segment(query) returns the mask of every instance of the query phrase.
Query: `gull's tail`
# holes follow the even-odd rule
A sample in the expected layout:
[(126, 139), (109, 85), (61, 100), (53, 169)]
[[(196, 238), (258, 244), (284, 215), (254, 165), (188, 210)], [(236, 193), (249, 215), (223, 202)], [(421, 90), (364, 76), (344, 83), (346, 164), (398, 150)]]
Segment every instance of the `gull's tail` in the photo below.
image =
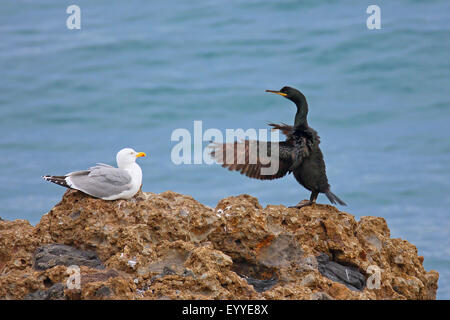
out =
[(346, 203), (343, 201), (329, 190), (328, 190), (325, 194), (331, 203), (334, 204), (338, 203), (343, 206), (346, 206)]
[(44, 180), (49, 181), (51, 182), (67, 188), (71, 188), (70, 187), (67, 183), (66, 178), (68, 177), (64, 176), (54, 176), (46, 175), (42, 177)]

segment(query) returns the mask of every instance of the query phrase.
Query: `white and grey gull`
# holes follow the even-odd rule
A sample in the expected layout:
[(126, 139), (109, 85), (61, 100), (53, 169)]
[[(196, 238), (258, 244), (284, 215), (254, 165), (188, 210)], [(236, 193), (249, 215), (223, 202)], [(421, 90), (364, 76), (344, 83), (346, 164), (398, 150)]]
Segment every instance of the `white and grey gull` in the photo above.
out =
[(75, 189), (92, 196), (98, 198), (105, 200), (130, 199), (139, 191), (142, 183), (142, 171), (140, 167), (136, 162), (137, 158), (146, 156), (145, 152), (137, 152), (130, 148), (124, 148), (118, 152), (116, 156), (117, 168), (106, 164), (100, 163), (86, 170), (72, 172), (62, 176), (47, 175), (42, 177), (46, 180), (67, 188)]

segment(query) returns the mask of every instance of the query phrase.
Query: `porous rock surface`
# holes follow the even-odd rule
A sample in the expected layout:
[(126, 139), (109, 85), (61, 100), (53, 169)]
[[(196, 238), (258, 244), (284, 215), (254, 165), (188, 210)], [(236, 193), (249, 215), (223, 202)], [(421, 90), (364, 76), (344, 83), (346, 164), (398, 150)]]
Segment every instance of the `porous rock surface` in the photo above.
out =
[[(70, 189), (58, 204), (34, 227), (24, 220), (0, 221), (0, 299), (431, 299), (435, 299), (439, 274), (435, 271), (426, 271), (415, 246), (404, 240), (390, 238), (390, 231), (384, 219), (379, 217), (363, 217), (357, 222), (353, 215), (337, 210), (334, 206), (317, 204), (300, 210), (272, 204), (263, 209), (255, 198), (247, 195), (225, 198), (214, 209), (203, 205), (191, 197), (169, 191), (159, 194), (139, 192), (132, 200), (103, 201)], [(80, 282), (76, 288), (69, 281), (73, 274), (70, 266), (79, 266)]]

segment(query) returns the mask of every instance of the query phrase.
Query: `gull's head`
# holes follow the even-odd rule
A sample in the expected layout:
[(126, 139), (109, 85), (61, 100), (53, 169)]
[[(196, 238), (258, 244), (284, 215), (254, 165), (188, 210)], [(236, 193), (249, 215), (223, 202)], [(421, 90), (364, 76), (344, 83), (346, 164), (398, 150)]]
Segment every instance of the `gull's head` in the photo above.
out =
[(133, 149), (129, 148), (124, 148), (118, 152), (116, 158), (117, 164), (119, 168), (123, 168), (128, 166), (131, 164), (135, 163), (137, 158), (141, 157), (145, 157), (147, 155), (143, 152), (137, 152)]

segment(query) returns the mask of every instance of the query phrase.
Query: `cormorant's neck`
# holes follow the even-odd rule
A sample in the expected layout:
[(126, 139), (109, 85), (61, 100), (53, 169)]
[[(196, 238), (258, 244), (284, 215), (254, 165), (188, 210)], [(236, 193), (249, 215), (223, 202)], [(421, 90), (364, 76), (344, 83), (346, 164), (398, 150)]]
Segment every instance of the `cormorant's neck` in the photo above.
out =
[(308, 105), (305, 97), (303, 96), (299, 96), (301, 97), (295, 97), (295, 98), (291, 100), (296, 104), (297, 108), (297, 112), (295, 116), (294, 128), (297, 129), (304, 129), (308, 128), (307, 116), (308, 112)]

